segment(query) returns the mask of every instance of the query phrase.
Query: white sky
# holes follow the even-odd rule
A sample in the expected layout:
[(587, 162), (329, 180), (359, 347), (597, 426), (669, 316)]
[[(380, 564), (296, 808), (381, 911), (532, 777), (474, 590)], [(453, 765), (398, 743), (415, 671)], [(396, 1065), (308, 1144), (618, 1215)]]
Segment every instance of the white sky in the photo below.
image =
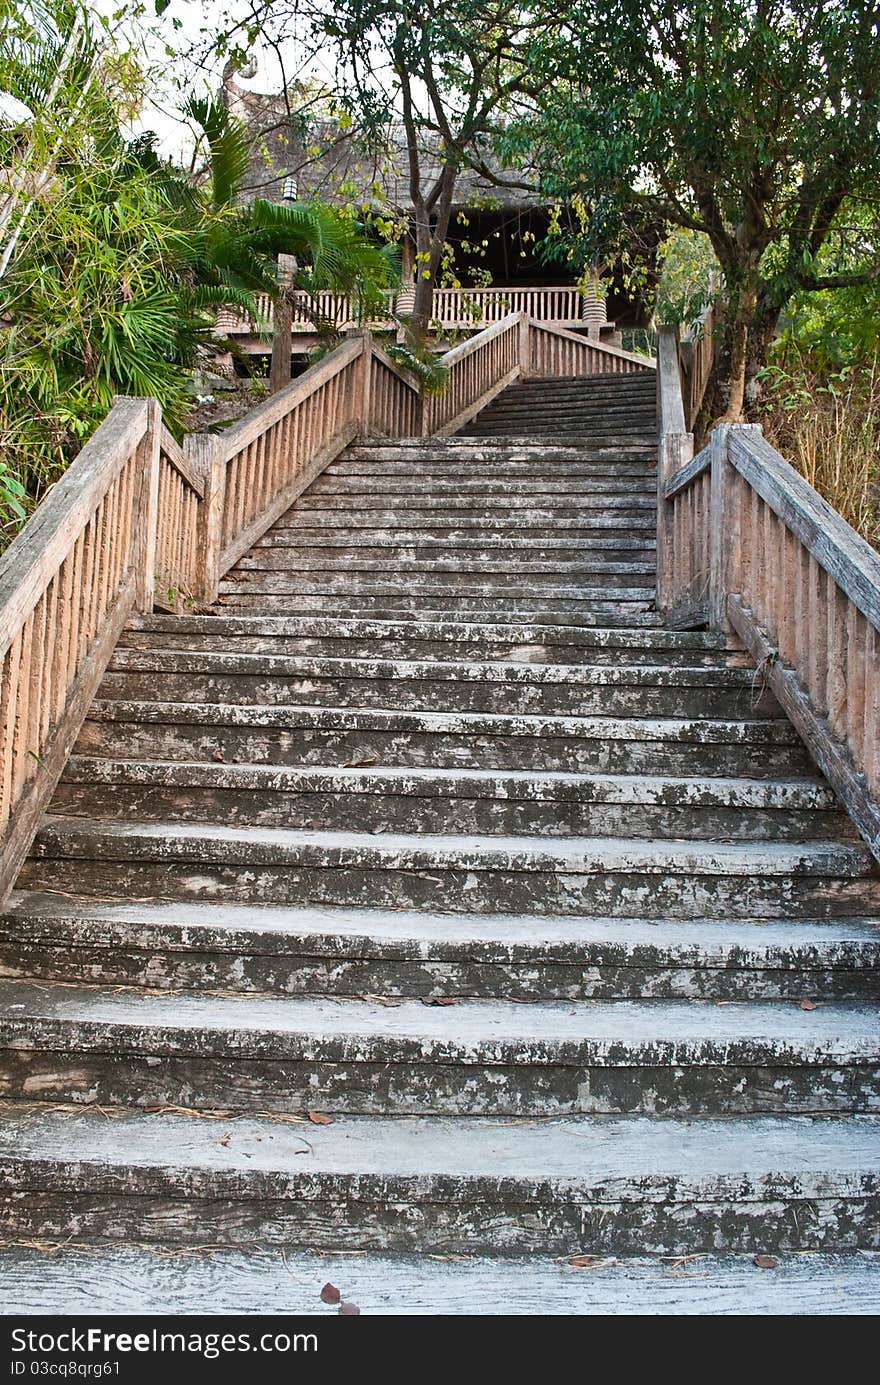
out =
[[(172, 0), (163, 16), (155, 18), (152, 0), (146, 0), (147, 11), (141, 19), (129, 20), (125, 26), (126, 32), (143, 55), (143, 60), (152, 70), (150, 92), (140, 117), (133, 125), (136, 130), (155, 130), (164, 153), (185, 159), (192, 147), (191, 135), (176, 112), (186, 93), (219, 87), (223, 63), (215, 60), (210, 68), (199, 70), (181, 58), (171, 58), (165, 52), (166, 44), (180, 53), (199, 43), (205, 34), (216, 33), (231, 14), (236, 16), (247, 13), (248, 5), (231, 0)], [(251, 81), (237, 75), (236, 81), (244, 88), (264, 92), (279, 91), (282, 84), (282, 71), (274, 52), (268, 45), (258, 43), (252, 51), (258, 63), (258, 72)], [(302, 58), (295, 40), (284, 46), (284, 60), (289, 78), (300, 69)], [(116, 0), (87, 0), (91, 10), (109, 17), (119, 9)], [(309, 64), (308, 74), (323, 80), (332, 78), (332, 68), (318, 60)]]

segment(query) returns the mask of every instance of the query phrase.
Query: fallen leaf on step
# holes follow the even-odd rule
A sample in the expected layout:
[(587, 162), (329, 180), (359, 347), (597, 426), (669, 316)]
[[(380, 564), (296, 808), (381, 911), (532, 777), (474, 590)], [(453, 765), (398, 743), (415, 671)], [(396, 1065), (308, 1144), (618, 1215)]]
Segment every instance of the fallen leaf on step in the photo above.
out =
[(341, 1300), (341, 1294), (338, 1288), (328, 1281), (322, 1288), (320, 1292), (320, 1297), (321, 1301), (327, 1304), (334, 1305), (339, 1304)]
[(373, 757), (345, 763), (342, 767), (345, 768), (350, 768), (369, 767), (378, 763), (377, 757)]
[(341, 1303), (337, 1312), (341, 1315), (360, 1315), (360, 1309), (355, 1303), (349, 1301)]
[(574, 1268), (586, 1268), (593, 1269), (612, 1265), (616, 1263), (616, 1260), (612, 1258), (604, 1258), (596, 1255), (588, 1254), (569, 1256), (567, 1263)]
[(365, 1001), (370, 1001), (386, 1007), (399, 1007), (403, 1003), (400, 998), (390, 997), (364, 993), (361, 998)]
[(333, 1118), (324, 1113), (312, 1110), (307, 1113), (310, 1122), (317, 1125), (328, 1125), (333, 1123)]
[(804, 998), (800, 1003), (800, 1009), (806, 1011), (811, 1011), (815, 1010), (819, 1007), (816, 1002), (808, 998)]
[(753, 1257), (753, 1264), (758, 1267), (764, 1269), (775, 1269), (778, 1265), (778, 1261), (776, 1257), (768, 1254), (759, 1254)]
[(223, 751), (220, 749), (216, 749), (212, 754), (212, 759), (216, 762), (224, 762), (225, 758)]
[(451, 1006), (459, 1003), (455, 998), (438, 996), (427, 996), (421, 998), (424, 1005), (433, 1006)]
[(329, 828), (330, 824), (328, 820), (317, 819), (309, 821), (306, 825), (307, 827), (313, 830), (321, 830)]
[(231, 1132), (226, 1132), (219, 1141), (220, 1145), (225, 1147), (228, 1146), (231, 1138)]

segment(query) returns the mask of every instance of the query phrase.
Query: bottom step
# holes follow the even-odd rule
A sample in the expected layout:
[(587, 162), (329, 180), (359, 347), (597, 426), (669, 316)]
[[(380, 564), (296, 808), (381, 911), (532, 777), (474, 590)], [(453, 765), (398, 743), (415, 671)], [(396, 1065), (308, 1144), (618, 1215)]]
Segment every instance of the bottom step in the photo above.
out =
[(128, 1110), (6, 1107), (0, 1127), (0, 1236), (8, 1240), (74, 1239), (197, 1246), (288, 1246), (308, 1249), (387, 1250), (500, 1255), (674, 1255), (711, 1252), (880, 1249), (877, 1165), (880, 1118), (741, 1117), (728, 1119), (582, 1118), (560, 1120), (338, 1117), (323, 1125), (307, 1119), (134, 1113)]
[(843, 1255), (808, 1253), (780, 1257), (773, 1268), (756, 1267), (752, 1256), (703, 1256), (689, 1260), (600, 1257), (585, 1265), (536, 1258), (501, 1261), (477, 1258), (447, 1262), (429, 1256), (415, 1257), (222, 1252), (177, 1255), (136, 1248), (54, 1247), (43, 1250), (9, 1245), (0, 1250), (0, 1301), (3, 1314), (60, 1315), (336, 1315), (339, 1309), (320, 1302), (320, 1288), (329, 1281), (365, 1315), (513, 1316), (630, 1315), (868, 1315), (880, 1312), (880, 1255), (865, 1252)]

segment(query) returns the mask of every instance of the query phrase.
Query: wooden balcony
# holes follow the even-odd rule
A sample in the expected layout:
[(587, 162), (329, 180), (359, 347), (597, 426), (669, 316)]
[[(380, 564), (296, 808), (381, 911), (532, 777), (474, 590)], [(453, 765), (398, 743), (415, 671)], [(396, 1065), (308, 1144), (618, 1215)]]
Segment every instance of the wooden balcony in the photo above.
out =
[[(500, 321), (511, 312), (524, 312), (537, 322), (568, 329), (598, 326), (595, 299), (589, 304), (575, 285), (562, 286), (469, 288), (442, 288), (434, 291), (433, 320), (439, 337), (451, 331), (477, 331)], [(340, 295), (321, 293), (314, 304), (304, 293), (294, 299), (292, 330), (295, 337), (316, 336), (319, 318), (341, 332), (357, 325), (350, 300)], [(251, 321), (225, 309), (218, 314), (216, 330), (218, 335), (234, 338), (246, 350), (266, 350), (266, 341), (273, 331), (272, 305), (268, 298), (259, 298), (260, 319)], [(378, 329), (393, 330), (396, 316), (406, 316), (412, 309), (413, 290), (405, 290), (395, 297), (388, 295), (389, 315), (374, 320), (371, 325)]]

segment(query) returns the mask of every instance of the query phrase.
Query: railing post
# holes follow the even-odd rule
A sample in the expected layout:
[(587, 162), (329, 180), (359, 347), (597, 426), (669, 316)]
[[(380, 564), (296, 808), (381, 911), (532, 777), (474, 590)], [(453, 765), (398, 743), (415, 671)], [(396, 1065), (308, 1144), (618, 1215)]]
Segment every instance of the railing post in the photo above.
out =
[(369, 433), (370, 423), (372, 368), (372, 337), (369, 329), (365, 328), (362, 333), (362, 353), (360, 367), (360, 396), (357, 401), (356, 416), (359, 422), (359, 431), (365, 435)]
[(162, 416), (158, 400), (151, 398), (146, 401), (148, 410), (148, 422), (147, 431), (142, 443), (142, 467), (140, 483), (132, 517), (132, 522), (136, 545), (135, 572), (135, 604), (138, 611), (148, 613), (153, 611), (155, 592), (155, 579)]
[(666, 615), (673, 606), (679, 594), (675, 588), (675, 552), (672, 504), (665, 498), (664, 489), (666, 480), (692, 459), (693, 451), (693, 440), (690, 434), (676, 433), (661, 435), (658, 445), (657, 490), (656, 587), (656, 605), (661, 614)]
[(742, 519), (734, 491), (736, 484), (736, 472), (729, 459), (728, 450), (731, 429), (761, 434), (760, 425), (718, 424), (710, 436), (711, 464), (711, 491), (709, 548), (710, 562), (708, 604), (709, 623), (713, 629), (728, 634), (734, 633), (727, 611), (727, 598), (730, 593), (739, 590), (742, 559)]
[(657, 547), (656, 554), (657, 576), (656, 601), (659, 611), (666, 615), (681, 595), (676, 589), (675, 572), (676, 557), (675, 553), (672, 506), (665, 496), (665, 484), (668, 478), (693, 458), (693, 436), (686, 431), (678, 363), (678, 345), (675, 329), (663, 327), (658, 334), (657, 353), (657, 408), (660, 433), (658, 445), (657, 490)]
[(531, 372), (531, 318), (526, 312), (522, 312), (519, 327), (519, 359), (521, 370), (521, 378), (528, 378)]
[(205, 489), (198, 513), (195, 585), (195, 595), (201, 604), (210, 605), (216, 600), (219, 586), (219, 562), (222, 533), (222, 520), (225, 497), (226, 464), (222, 454), (220, 439), (210, 434), (189, 434), (184, 441), (184, 455), (204, 479)]

